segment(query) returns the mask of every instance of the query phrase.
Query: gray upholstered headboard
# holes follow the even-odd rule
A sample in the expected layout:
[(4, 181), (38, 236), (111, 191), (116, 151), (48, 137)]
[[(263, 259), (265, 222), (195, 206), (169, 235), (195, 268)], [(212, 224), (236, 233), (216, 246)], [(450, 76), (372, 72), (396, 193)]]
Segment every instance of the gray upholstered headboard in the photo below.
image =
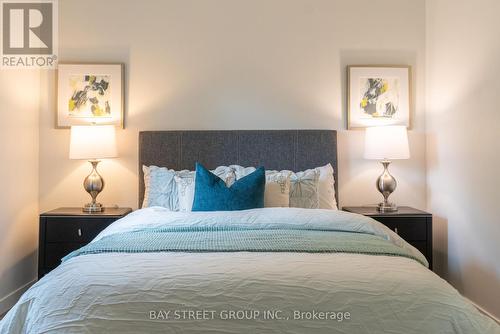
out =
[(232, 131), (152, 131), (140, 132), (139, 137), (139, 207), (141, 207), (144, 195), (144, 181), (142, 169), (142, 165), (154, 165), (176, 170), (188, 169), (194, 170), (195, 162), (199, 162), (211, 169), (221, 165), (263, 166), (267, 169), (299, 171), (324, 165), (330, 162), (334, 169), (337, 201), (338, 197), (337, 132), (333, 130), (236, 130)]

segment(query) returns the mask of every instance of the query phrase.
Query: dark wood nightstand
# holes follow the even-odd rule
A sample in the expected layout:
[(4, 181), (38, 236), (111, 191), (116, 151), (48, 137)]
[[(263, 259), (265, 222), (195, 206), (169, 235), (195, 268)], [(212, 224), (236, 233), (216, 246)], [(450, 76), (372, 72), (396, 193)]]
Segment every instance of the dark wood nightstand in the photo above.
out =
[(129, 214), (133, 210), (130, 208), (106, 208), (102, 213), (83, 213), (81, 208), (59, 208), (40, 215), (39, 228), (39, 244), (38, 277), (39, 279), (59, 265), (61, 258), (73, 251), (87, 244), (109, 225), (115, 221)]
[(432, 214), (416, 209), (409, 207), (399, 207), (398, 211), (394, 212), (387, 212), (383, 213), (378, 211), (377, 207), (343, 207), (344, 211), (355, 213), (370, 217), (380, 222), (388, 227), (398, 234), (409, 243), (419, 250), (427, 259), (429, 263), (429, 269), (432, 269)]

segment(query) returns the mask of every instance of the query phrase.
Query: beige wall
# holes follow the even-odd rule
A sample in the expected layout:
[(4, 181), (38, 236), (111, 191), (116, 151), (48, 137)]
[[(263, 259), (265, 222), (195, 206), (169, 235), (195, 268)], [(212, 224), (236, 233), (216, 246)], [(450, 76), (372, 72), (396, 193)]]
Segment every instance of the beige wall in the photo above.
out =
[[(126, 66), (126, 130), (119, 133), (120, 158), (102, 163), (101, 170), (108, 184), (100, 199), (107, 205), (137, 206), (137, 136), (139, 130), (168, 129), (269, 129), (314, 128), (339, 130), (340, 178), (340, 196), (342, 204), (370, 204), (381, 200), (373, 182), (381, 171), (379, 163), (362, 159), (363, 131), (345, 131), (345, 65), (350, 64), (382, 63), (391, 64), (411, 64), (414, 68), (415, 109), (412, 116), (414, 125), (410, 135), (412, 159), (395, 163), (392, 170), (400, 182), (393, 199), (400, 203), (425, 208), (424, 70), (425, 50), (425, 1), (405, 0), (370, 1), (320, 0), (257, 0), (253, 1), (229, 0), (200, 1), (196, 0), (159, 1), (88, 1), (60, 0), (60, 60), (68, 62), (123, 62)], [(40, 144), (40, 209), (45, 210), (64, 205), (80, 205), (89, 199), (81, 185), (83, 178), (90, 172), (88, 163), (68, 160), (69, 130), (54, 130), (55, 92), (54, 74), (42, 77)], [(81, 14), (92, 12), (92, 20)]]
[(497, 17), (500, 12), (500, 2), (496, 0), (459, 1), (453, 0), (429, 0), (427, 4), (427, 123), (428, 136), (427, 145), (428, 205), (437, 217), (435, 242), (436, 254), (440, 255), (440, 266), (450, 282), (469, 298), (500, 318), (500, 210), (499, 199), (500, 179), (499, 175), (500, 157), (500, 105), (498, 101), (500, 89), (500, 22)]
[(5, 312), (20, 295), (24, 291), (24, 287), (36, 277), (36, 254), (38, 242), (38, 147), (39, 85), (40, 76), (38, 72), (27, 70), (5, 70), (0, 72), (0, 113), (1, 117), (0, 128), (0, 152), (1, 156), (0, 171), (1, 180), (0, 207), (0, 315)]

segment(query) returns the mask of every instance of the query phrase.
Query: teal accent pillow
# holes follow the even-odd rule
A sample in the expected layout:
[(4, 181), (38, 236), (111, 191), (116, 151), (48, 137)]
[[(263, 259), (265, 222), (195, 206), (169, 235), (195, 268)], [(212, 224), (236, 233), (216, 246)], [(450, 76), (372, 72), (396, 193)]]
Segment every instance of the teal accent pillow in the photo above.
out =
[(226, 211), (243, 210), (264, 207), (265, 177), (265, 169), (261, 167), (257, 169), (252, 173), (238, 180), (228, 187), (222, 179), (212, 173), (199, 163), (196, 163), (195, 191), (192, 211)]

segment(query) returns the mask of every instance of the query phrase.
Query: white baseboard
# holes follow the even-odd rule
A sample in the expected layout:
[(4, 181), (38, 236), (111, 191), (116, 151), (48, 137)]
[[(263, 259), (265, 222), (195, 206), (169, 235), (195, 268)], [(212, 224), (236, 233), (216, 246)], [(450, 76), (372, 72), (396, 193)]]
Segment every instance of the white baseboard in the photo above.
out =
[(6, 296), (0, 299), (0, 315), (3, 315), (8, 312), (10, 308), (12, 308), (24, 292), (30, 288), (37, 280), (35, 279), (20, 287)]
[(480, 306), (474, 302), (467, 298), (480, 312), (489, 317), (495, 321), (500, 325), (500, 320), (492, 314), (484, 309), (484, 308)]

